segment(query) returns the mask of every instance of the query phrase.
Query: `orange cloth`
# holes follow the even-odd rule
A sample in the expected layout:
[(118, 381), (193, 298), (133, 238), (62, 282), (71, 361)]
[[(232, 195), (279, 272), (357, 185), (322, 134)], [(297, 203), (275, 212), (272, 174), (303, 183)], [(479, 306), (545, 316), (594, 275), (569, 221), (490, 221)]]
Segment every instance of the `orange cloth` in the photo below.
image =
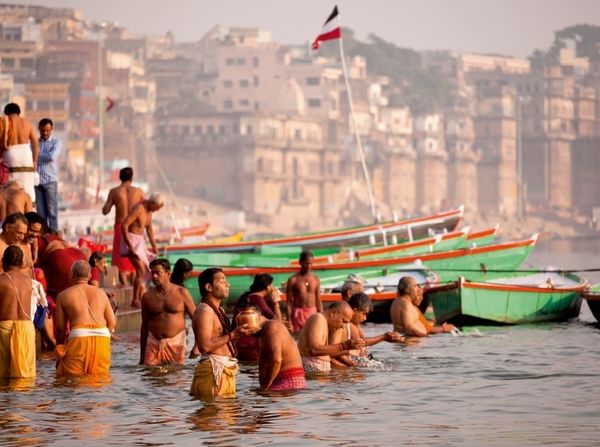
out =
[[(97, 375), (107, 373), (110, 367), (111, 361), (111, 353), (110, 336), (106, 327), (98, 325), (75, 325), (71, 330), (68, 341), (66, 345), (57, 345), (54, 352), (57, 358), (56, 373), (57, 377), (68, 375)], [(79, 332), (84, 334), (86, 330), (97, 331), (105, 331), (108, 335), (87, 335), (77, 336)]]
[(178, 334), (170, 338), (157, 339), (151, 332), (149, 332), (144, 355), (144, 365), (149, 366), (154, 366), (166, 364), (183, 364), (186, 357), (186, 333), (185, 329)]
[(0, 322), (0, 378), (34, 378), (36, 375), (36, 360), (35, 329), (31, 320), (5, 320)]
[(419, 319), (423, 324), (428, 334), (431, 333), (431, 332), (433, 325), (427, 320), (422, 312), (417, 308), (419, 315)]
[(236, 392), (236, 376), (239, 368), (236, 360), (225, 356), (215, 355), (203, 356), (195, 368), (193, 380), (190, 390), (190, 395), (202, 398), (212, 398), (218, 396), (235, 396)]

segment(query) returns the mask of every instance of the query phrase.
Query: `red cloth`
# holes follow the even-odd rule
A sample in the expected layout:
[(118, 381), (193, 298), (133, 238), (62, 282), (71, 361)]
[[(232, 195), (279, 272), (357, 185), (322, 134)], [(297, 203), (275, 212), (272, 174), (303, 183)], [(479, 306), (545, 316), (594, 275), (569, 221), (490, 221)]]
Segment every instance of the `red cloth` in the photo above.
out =
[(71, 268), (74, 262), (78, 260), (82, 260), (87, 261), (86, 257), (83, 252), (78, 249), (73, 247), (59, 248), (54, 250), (47, 255), (44, 253), (45, 247), (45, 242), (42, 243), (43, 238), (40, 238), (40, 253), (39, 265), (42, 269), (46, 278), (47, 284), (47, 294), (53, 297), (57, 297), (59, 293), (71, 286)]
[(117, 222), (114, 226), (114, 233), (112, 251), (112, 265), (118, 267), (120, 271), (133, 272), (136, 271), (131, 262), (127, 256), (121, 256), (121, 242), (123, 238), (122, 233), (122, 224)]
[(91, 270), (91, 276), (90, 281), (97, 281), (100, 286), (101, 271), (96, 267), (93, 267)]
[(284, 371), (280, 371), (269, 389), (272, 391), (284, 391), (289, 390), (302, 389), (306, 388), (305, 371), (301, 366), (296, 368), (291, 368)]

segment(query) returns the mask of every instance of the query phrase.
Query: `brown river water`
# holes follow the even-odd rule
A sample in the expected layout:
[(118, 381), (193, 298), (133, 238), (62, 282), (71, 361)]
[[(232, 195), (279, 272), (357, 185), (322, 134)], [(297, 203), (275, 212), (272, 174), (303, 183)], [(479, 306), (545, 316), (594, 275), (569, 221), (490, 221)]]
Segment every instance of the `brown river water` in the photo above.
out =
[[(143, 368), (136, 365), (139, 355), (138, 334), (121, 334), (121, 340), (113, 343), (113, 362), (110, 381), (57, 381), (54, 377), (54, 362), (48, 359), (38, 361), (38, 374), (34, 388), (0, 386), (0, 446), (189, 445), (229, 446), (240, 445), (325, 445), (378, 446), (407, 444), (419, 446), (444, 445), (597, 445), (600, 426), (600, 329), (584, 302), (580, 318), (569, 322), (534, 325), (464, 328), (463, 336), (437, 335), (410, 346), (383, 344), (372, 347), (372, 353), (382, 364), (371, 368), (335, 371), (328, 376), (308, 378), (308, 389), (290, 394), (260, 393), (256, 366), (241, 365), (237, 397), (206, 402), (188, 397), (195, 361), (189, 360), (180, 368)], [(551, 264), (573, 269), (598, 267), (600, 241), (570, 245), (542, 244), (532, 256), (529, 264), (540, 266)], [(390, 329), (390, 325), (368, 324), (365, 331), (371, 336)]]

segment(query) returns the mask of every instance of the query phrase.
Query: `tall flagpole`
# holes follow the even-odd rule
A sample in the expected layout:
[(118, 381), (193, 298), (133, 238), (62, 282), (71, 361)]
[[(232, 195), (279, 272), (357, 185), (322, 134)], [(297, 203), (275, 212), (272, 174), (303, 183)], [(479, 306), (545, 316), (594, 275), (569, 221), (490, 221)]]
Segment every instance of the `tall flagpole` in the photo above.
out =
[(363, 172), (365, 179), (370, 203), (371, 213), (374, 221), (377, 221), (376, 208), (370, 178), (366, 164), (365, 156), (357, 126), (352, 98), (345, 60), (345, 56), (343, 46), (343, 39), (340, 35), (339, 42), (340, 54), (342, 66), (346, 88), (348, 99), (352, 124), (354, 128), (355, 137), (359, 151)]

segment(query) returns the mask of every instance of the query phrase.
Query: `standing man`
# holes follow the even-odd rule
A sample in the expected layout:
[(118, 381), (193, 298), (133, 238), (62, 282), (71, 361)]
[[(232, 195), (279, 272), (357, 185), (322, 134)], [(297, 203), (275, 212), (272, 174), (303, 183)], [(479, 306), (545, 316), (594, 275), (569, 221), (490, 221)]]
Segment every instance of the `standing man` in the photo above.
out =
[(140, 333), (140, 364), (151, 366), (166, 364), (183, 364), (186, 357), (186, 339), (185, 314), (193, 318), (195, 307), (192, 297), (187, 289), (170, 282), (170, 264), (168, 259), (154, 259), (150, 264), (151, 280), (155, 287), (151, 289), (143, 295), (141, 305), (142, 323)]
[[(135, 277), (133, 285), (134, 289), (134, 295), (131, 307), (140, 307), (142, 296), (144, 292), (143, 280), (147, 273), (149, 273), (149, 262), (158, 254), (152, 223), (152, 213), (161, 209), (164, 205), (164, 200), (161, 194), (156, 193), (151, 195), (149, 198), (134, 206), (123, 222), (121, 230), (123, 238), (121, 242), (121, 255), (127, 255), (135, 268)], [(144, 235), (145, 230), (152, 248), (151, 252), (147, 250)]]
[(454, 328), (453, 324), (444, 323), (440, 326), (434, 325), (426, 320), (419, 307), (423, 297), (423, 293), (422, 289), (417, 283), (413, 277), (407, 276), (403, 276), (399, 281), (397, 288), (397, 296), (394, 300), (391, 306), (390, 311), (391, 320), (395, 331), (407, 336), (420, 337), (424, 337), (433, 334), (451, 332)]
[(35, 134), (32, 124), (28, 121), (20, 117), (21, 110), (18, 104), (10, 103), (5, 106), (4, 111), (6, 118), (2, 127), (3, 135), (0, 135), (0, 142), (1, 148), (5, 162), (9, 169), (10, 179), (18, 181), (33, 200), (35, 199), (34, 180), (34, 174), (37, 168), (39, 149), (38, 140)]
[(53, 126), (52, 120), (48, 118), (43, 118), (39, 123), (39, 153), (37, 169), (39, 176), (39, 184), (35, 186), (35, 193), (36, 211), (47, 221), (47, 226), (51, 232), (58, 231), (58, 198), (57, 193), (58, 177), (57, 160), (61, 150), (61, 144), (60, 140), (52, 136)]
[[(57, 377), (72, 375), (89, 375), (104, 374), (108, 372), (111, 362), (111, 350), (110, 339), (116, 325), (116, 319), (108, 298), (103, 290), (88, 284), (91, 267), (87, 261), (80, 260), (75, 262), (71, 267), (72, 276), (71, 280), (73, 285), (59, 294), (56, 303), (57, 335), (57, 345), (55, 351), (57, 358), (56, 373)], [(66, 333), (67, 321), (70, 326), (70, 332), (66, 341)]]
[(36, 358), (35, 331), (32, 320), (31, 309), (32, 282), (31, 277), (21, 272), (21, 267), (23, 263), (23, 254), (20, 248), (15, 246), (10, 246), (5, 250), (2, 262), (4, 273), (0, 274), (0, 378), (32, 378), (36, 376)]
[(193, 319), (193, 327), (196, 345), (201, 353), (200, 361), (195, 368), (193, 380), (190, 391), (190, 395), (204, 398), (211, 398), (217, 396), (233, 396), (236, 392), (236, 377), (238, 369), (234, 342), (242, 335), (249, 335), (254, 332), (245, 324), (232, 329), (231, 324), (221, 304), (229, 295), (230, 286), (222, 269), (218, 268), (207, 268), (198, 276), (198, 283), (202, 301), (197, 307)]
[(318, 312), (322, 312), (323, 309), (320, 297), (320, 279), (311, 272), (311, 268), (313, 259), (313, 254), (309, 251), (303, 251), (299, 258), (300, 270), (288, 279), (286, 290), (287, 300), (287, 315), (295, 333), (300, 331), (310, 316)]
[(132, 208), (144, 199), (144, 193), (140, 188), (132, 186), (133, 171), (131, 167), (126, 167), (120, 170), (119, 176), (121, 185), (110, 190), (106, 201), (102, 209), (103, 216), (109, 214), (112, 207), (115, 206), (114, 232), (112, 254), (112, 265), (118, 267), (120, 279), (122, 284), (127, 284), (127, 274), (136, 271), (128, 257), (121, 255), (121, 242), (123, 238), (122, 231), (122, 224)]

